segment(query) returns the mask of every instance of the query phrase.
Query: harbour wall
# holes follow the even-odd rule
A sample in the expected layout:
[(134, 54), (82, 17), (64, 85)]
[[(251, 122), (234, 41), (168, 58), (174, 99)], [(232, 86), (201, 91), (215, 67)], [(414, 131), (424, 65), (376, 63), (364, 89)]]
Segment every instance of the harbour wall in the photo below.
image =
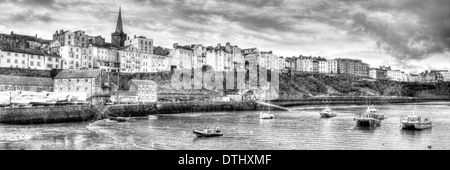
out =
[(226, 111), (247, 111), (263, 109), (264, 107), (254, 102), (186, 102), (182, 103), (160, 103), (133, 105), (123, 105), (87, 106), (64, 106), (42, 107), (7, 108), (0, 108), (0, 123), (7, 124), (15, 124), (17, 125), (30, 124), (63, 123), (76, 122), (104, 119), (110, 117), (137, 117), (158, 114), (171, 114), (182, 113), (203, 112)]
[[(9, 108), (0, 108), (0, 123), (7, 124), (15, 124), (19, 125), (24, 124), (66, 123), (71, 122), (79, 122), (103, 119), (110, 117), (137, 117), (158, 114), (174, 114), (181, 113), (204, 112), (218, 112), (222, 111), (226, 112), (239, 111), (250, 111), (267, 110), (268, 106), (261, 105), (255, 102), (250, 101), (248, 102), (192, 102), (170, 103), (160, 103), (128, 105), (114, 105), (96, 106), (92, 105), (76, 106), (61, 106), (39, 107)], [(369, 102), (363, 98), (349, 98), (336, 100), (329, 99), (325, 100), (321, 99), (311, 100), (294, 100), (272, 101), (270, 103), (277, 105), (286, 107), (291, 106), (314, 105), (330, 105), (349, 104), (364, 105)], [(435, 101), (444, 101), (441, 99), (371, 99), (370, 104), (408, 103)], [(274, 110), (280, 110), (276, 108), (271, 108)]]
[(367, 104), (374, 105), (379, 105), (395, 103), (414, 103), (421, 102), (444, 101), (450, 101), (450, 99), (428, 98), (374, 98), (368, 99), (364, 97), (355, 97), (353, 98), (329, 98), (323, 99), (319, 98), (317, 99), (295, 100), (275, 100), (270, 102), (273, 103), (273, 104), (286, 107), (291, 106), (314, 105), (369, 105)]
[(24, 124), (36, 124), (57, 123), (80, 122), (94, 119), (99, 112), (97, 108), (93, 106), (57, 106), (53, 107), (35, 107), (13, 108), (0, 108), (0, 123), (9, 124), (15, 124), (19, 125)]

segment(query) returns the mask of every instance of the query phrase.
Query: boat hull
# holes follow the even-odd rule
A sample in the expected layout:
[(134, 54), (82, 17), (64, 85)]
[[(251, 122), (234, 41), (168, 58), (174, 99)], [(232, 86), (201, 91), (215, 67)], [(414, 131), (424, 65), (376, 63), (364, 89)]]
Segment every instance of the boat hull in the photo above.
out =
[(338, 115), (334, 113), (320, 113), (321, 117), (324, 118), (330, 118), (335, 117)]
[(206, 133), (202, 131), (194, 130), (193, 133), (198, 137), (216, 137), (223, 136), (223, 134), (221, 133)]
[(260, 117), (262, 119), (274, 119), (274, 115), (268, 114), (261, 114)]
[(432, 123), (408, 123), (402, 122), (401, 127), (402, 125), (402, 129), (409, 130), (421, 130), (428, 129), (432, 127)]
[(119, 122), (126, 122), (129, 120), (127, 118), (119, 117), (113, 117), (109, 118), (109, 120)]
[(380, 126), (380, 121), (376, 119), (372, 118), (358, 118), (354, 120), (356, 121), (355, 122), (357, 126), (364, 127), (375, 127)]

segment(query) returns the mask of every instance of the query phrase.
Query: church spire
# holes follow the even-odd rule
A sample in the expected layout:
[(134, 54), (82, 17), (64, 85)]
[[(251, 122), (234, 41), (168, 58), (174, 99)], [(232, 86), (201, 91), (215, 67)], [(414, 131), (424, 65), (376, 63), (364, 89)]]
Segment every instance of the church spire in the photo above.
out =
[(119, 8), (119, 12), (116, 28), (116, 33), (123, 33), (122, 19), (121, 12), (121, 5)]
[(119, 7), (119, 13), (116, 28), (115, 32), (111, 33), (112, 39), (111, 43), (117, 46), (122, 47), (123, 47), (127, 38), (127, 34), (124, 33), (123, 28), (122, 22), (121, 7)]

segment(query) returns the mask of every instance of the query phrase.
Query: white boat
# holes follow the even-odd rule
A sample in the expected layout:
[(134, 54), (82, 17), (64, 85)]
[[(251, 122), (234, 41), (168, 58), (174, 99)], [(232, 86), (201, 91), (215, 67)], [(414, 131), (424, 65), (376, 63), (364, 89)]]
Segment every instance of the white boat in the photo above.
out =
[(263, 119), (273, 119), (274, 117), (274, 115), (273, 114), (265, 113), (261, 112), (260, 114), (260, 118)]
[(207, 128), (203, 129), (205, 130), (194, 130), (193, 133), (198, 137), (214, 137), (223, 136), (223, 134), (220, 129), (221, 128), (217, 128), (214, 130)]
[(402, 119), (401, 121), (401, 125), (402, 129), (415, 130), (419, 130), (428, 129), (432, 127), (432, 121), (428, 118), (424, 118), (419, 116), (413, 115), (409, 116), (407, 116)]
[(337, 115), (337, 114), (332, 112), (331, 108), (328, 107), (326, 108), (320, 112), (321, 117), (324, 118), (329, 118), (336, 117)]
[(368, 108), (366, 110), (366, 114), (370, 114), (374, 116), (373, 117), (380, 120), (384, 120), (385, 118), (386, 117), (382, 114), (379, 114), (378, 111), (378, 109), (374, 108), (373, 105), (372, 106), (368, 106)]

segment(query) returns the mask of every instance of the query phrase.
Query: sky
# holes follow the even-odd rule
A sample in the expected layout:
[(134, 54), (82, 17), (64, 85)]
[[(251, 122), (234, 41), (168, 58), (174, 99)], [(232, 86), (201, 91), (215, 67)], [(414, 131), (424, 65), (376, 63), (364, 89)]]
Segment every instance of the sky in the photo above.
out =
[(0, 0), (0, 33), (14, 33), (30, 35), (36, 35), (45, 39), (51, 39), (56, 30), (83, 30), (89, 35), (101, 35), (109, 42), (115, 29), (119, 6), (121, 6), (124, 31), (130, 36), (141, 35), (153, 39), (156, 46), (171, 47), (175, 43), (182, 45), (201, 44), (205, 46), (216, 46), (219, 42), (223, 45), (228, 42), (243, 48), (257, 47), (262, 51), (273, 51), (276, 55), (288, 57), (297, 56), (321, 56), (329, 59), (338, 58), (347, 58), (360, 59), (374, 67), (389, 65), (396, 69), (403, 70), (409, 73), (417, 73), (430, 69), (450, 70), (450, 0), (280, 0), (121, 0)]

